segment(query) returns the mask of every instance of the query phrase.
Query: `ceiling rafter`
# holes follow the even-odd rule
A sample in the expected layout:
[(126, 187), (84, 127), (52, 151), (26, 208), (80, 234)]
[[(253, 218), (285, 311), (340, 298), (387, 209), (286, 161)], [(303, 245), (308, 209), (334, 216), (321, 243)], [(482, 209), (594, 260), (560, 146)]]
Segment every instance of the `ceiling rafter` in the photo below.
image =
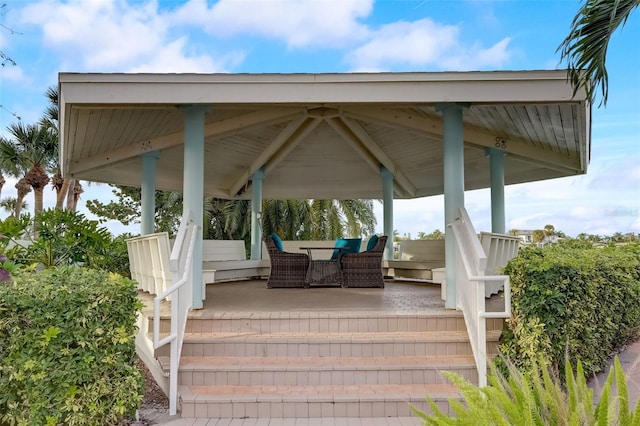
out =
[[(380, 161), (374, 157), (372, 153), (368, 151), (358, 139), (342, 121), (336, 118), (332, 118), (325, 121), (329, 124), (330, 128), (331, 127), (343, 138), (376, 174), (380, 174)], [(394, 191), (399, 197), (404, 198), (408, 196), (407, 191), (403, 188), (394, 180), (393, 184), (394, 186)]]
[[(493, 134), (477, 126), (466, 124), (464, 128), (464, 139), (466, 145), (481, 148), (499, 148), (518, 158), (556, 170), (575, 173), (583, 169), (579, 158), (572, 158), (557, 152), (539, 149), (523, 141), (514, 140), (502, 135)], [(374, 108), (360, 108), (356, 109), (342, 109), (344, 116), (364, 121), (381, 122), (394, 127), (422, 132), (427, 136), (442, 138), (444, 133), (443, 123), (439, 119), (417, 114), (411, 114), (402, 110)], [(504, 147), (499, 143), (503, 140), (507, 143)]]
[(229, 188), (229, 194), (232, 195), (237, 194), (240, 190), (252, 178), (253, 174), (261, 168), (289, 141), (296, 131), (298, 131), (307, 119), (307, 117), (301, 117), (291, 121), (283, 130), (282, 130), (249, 166), (243, 173), (235, 178)]
[[(70, 166), (69, 173), (72, 175), (109, 164), (154, 151), (158, 151), (182, 145), (184, 141), (184, 130), (171, 133), (147, 140), (136, 142), (107, 153), (102, 153), (89, 158), (75, 160)], [(264, 109), (222, 120), (204, 124), (204, 138), (220, 138), (244, 129), (260, 125), (265, 125), (292, 120), (296, 118), (306, 116), (306, 110), (302, 108), (275, 108), (271, 109)]]
[(386, 154), (369, 134), (355, 121), (345, 117), (341, 117), (338, 119), (331, 119), (330, 123), (334, 129), (350, 143), (363, 158), (370, 156), (377, 161), (376, 173), (380, 173), (380, 166), (384, 166), (388, 171), (394, 175), (394, 180), (402, 190), (406, 194), (411, 197), (415, 196), (416, 188), (406, 176)]
[(282, 161), (290, 154), (292, 150), (296, 148), (302, 140), (306, 137), (322, 122), (322, 118), (307, 118), (288, 140), (286, 144), (271, 157), (264, 166), (265, 175), (267, 175)]

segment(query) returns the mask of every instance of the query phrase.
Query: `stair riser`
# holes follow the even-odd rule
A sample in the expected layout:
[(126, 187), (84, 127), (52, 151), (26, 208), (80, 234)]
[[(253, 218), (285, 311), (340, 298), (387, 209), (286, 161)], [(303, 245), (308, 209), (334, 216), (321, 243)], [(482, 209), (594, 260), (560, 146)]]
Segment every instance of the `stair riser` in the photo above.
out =
[[(183, 418), (264, 418), (318, 418), (347, 417), (351, 418), (386, 417), (411, 417), (415, 416), (409, 407), (409, 402), (400, 400), (389, 401), (373, 400), (352, 402), (336, 400), (337, 401), (315, 402), (214, 402), (182, 403), (181, 414)], [(413, 406), (428, 413), (432, 412), (423, 396), (409, 401)], [(435, 401), (439, 408), (445, 412), (451, 412), (448, 401)]]
[[(179, 381), (181, 385), (253, 386), (309, 386), (332, 385), (385, 384), (443, 384), (448, 382), (437, 369), (427, 367), (410, 369), (405, 368), (392, 370), (377, 369), (374, 367), (370, 370), (314, 370), (310, 369), (305, 371), (264, 371), (244, 369), (240, 371), (186, 371), (182, 370), (179, 374)], [(474, 366), (451, 368), (445, 369), (461, 376), (473, 383), (477, 383), (477, 372)]]
[[(275, 343), (184, 343), (182, 351), (182, 356), (197, 356), (254, 357), (258, 356), (267, 357), (351, 357), (372, 356), (376, 357), (391, 356), (434, 356), (457, 355), (472, 355), (471, 347), (468, 341), (454, 342), (441, 342), (429, 341), (404, 343), (400, 342), (386, 343), (367, 342), (359, 343)], [(492, 348), (488, 353), (497, 353)]]
[[(192, 318), (188, 320), (185, 331), (189, 333), (245, 332), (264, 333), (289, 332), (347, 332), (351, 333), (364, 332), (391, 332), (395, 331), (404, 332), (427, 331), (463, 331), (467, 329), (461, 315), (435, 317), (417, 315), (415, 316), (385, 316), (361, 318), (341, 318), (337, 317), (313, 318), (264, 318), (250, 319), (246, 318), (228, 319), (204, 319)], [(503, 319), (487, 319), (487, 330), (502, 330), (503, 324)], [(161, 323), (161, 332), (167, 334), (170, 330), (170, 321), (163, 319)], [(149, 323), (149, 331), (153, 330), (153, 322)]]

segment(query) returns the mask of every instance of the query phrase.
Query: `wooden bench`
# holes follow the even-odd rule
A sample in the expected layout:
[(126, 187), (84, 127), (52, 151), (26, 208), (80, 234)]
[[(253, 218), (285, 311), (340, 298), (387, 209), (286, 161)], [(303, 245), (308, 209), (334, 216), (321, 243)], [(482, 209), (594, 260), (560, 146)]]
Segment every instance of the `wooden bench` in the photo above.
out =
[[(138, 282), (138, 289), (154, 294), (160, 294), (171, 285), (170, 255), (171, 243), (166, 232), (161, 232), (127, 239), (127, 244), (131, 274), (131, 278)], [(269, 260), (247, 260), (243, 240), (203, 240), (203, 283), (210, 283), (268, 275), (269, 271)]]
[(399, 246), (398, 259), (384, 262), (387, 269), (386, 274), (391, 276), (412, 279), (433, 280), (432, 269), (445, 266), (445, 239), (439, 239), (437, 240), (406, 240), (400, 241)]
[(244, 240), (203, 240), (203, 278), (205, 283), (211, 283), (265, 276), (269, 274), (269, 263), (268, 256), (264, 258), (266, 251), (263, 243), (263, 259), (257, 260), (247, 259)]

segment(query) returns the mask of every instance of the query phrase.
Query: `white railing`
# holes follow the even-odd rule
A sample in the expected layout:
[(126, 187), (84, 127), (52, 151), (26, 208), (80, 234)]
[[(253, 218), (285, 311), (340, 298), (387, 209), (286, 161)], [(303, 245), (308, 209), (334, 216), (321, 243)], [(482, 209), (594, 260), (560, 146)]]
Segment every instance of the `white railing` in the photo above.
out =
[(171, 275), (169, 258), (170, 250), (170, 245), (168, 235), (165, 231), (159, 233), (149, 234), (126, 239), (130, 266), (131, 278), (138, 283), (138, 289), (154, 294), (159, 294), (168, 288), (171, 283)]
[[(487, 255), (483, 249), (467, 213), (464, 208), (460, 208), (458, 217), (448, 226), (452, 229), (456, 242), (456, 260), (455, 264), (456, 278), (457, 308), (463, 312), (478, 372), (479, 386), (484, 387), (487, 383), (487, 363), (486, 318), (508, 318), (511, 314), (511, 297), (509, 276), (503, 275), (485, 275), (487, 271)], [(486, 312), (485, 284), (497, 282), (504, 287), (504, 311), (498, 312)]]
[[(480, 232), (480, 243), (487, 257), (487, 264), (485, 272), (489, 275), (496, 275), (500, 269), (506, 266), (507, 262), (516, 256), (518, 252), (521, 240), (515, 236), (497, 233)], [(489, 297), (503, 289), (500, 282), (493, 282), (491, 283), (486, 283), (485, 292), (485, 297)]]
[[(193, 254), (196, 242), (198, 225), (191, 218), (191, 214), (184, 215), (171, 253), (170, 261), (173, 280), (170, 287), (154, 298), (154, 319), (153, 340), (155, 349), (169, 343), (170, 349), (169, 390), (170, 414), (174, 416), (177, 412), (178, 390), (178, 371), (185, 328), (188, 312), (192, 305), (192, 275)], [(160, 303), (165, 299), (171, 299), (171, 312), (170, 333), (161, 340), (160, 336)]]

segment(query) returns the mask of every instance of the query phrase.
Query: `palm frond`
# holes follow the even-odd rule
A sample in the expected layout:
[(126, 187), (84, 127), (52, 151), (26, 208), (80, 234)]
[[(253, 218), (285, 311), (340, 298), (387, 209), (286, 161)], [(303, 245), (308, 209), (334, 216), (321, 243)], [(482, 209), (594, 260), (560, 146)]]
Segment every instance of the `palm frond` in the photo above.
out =
[(556, 50), (561, 53), (561, 61), (566, 60), (567, 64), (568, 77), (574, 89), (574, 95), (581, 89), (585, 90), (588, 98), (593, 102), (599, 87), (602, 96), (601, 105), (606, 105), (608, 97), (608, 75), (606, 67), (606, 59), (608, 46), (612, 35), (618, 28), (624, 26), (631, 12), (640, 4), (640, 0), (586, 0), (573, 20), (569, 33)]

